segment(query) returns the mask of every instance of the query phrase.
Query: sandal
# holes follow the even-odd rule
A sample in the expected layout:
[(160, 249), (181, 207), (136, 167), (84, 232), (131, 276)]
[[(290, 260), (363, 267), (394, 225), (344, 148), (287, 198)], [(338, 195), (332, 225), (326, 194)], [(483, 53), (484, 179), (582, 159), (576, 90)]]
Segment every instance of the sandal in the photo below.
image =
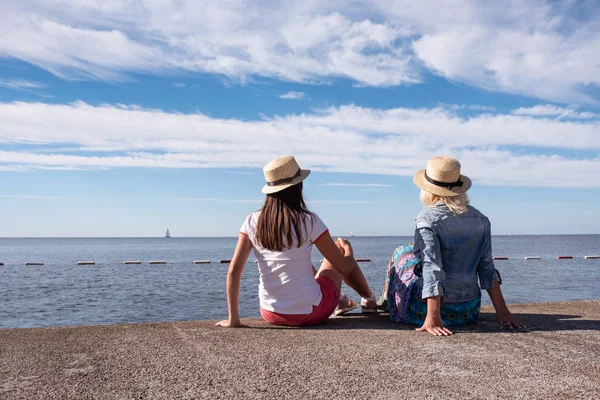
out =
[(361, 298), (361, 307), (362, 313), (366, 313), (364, 314), (371, 313), (377, 313), (378, 311), (377, 300), (374, 294), (367, 298)]
[(358, 307), (358, 303), (347, 297), (345, 294), (341, 293), (340, 296), (339, 300), (338, 305), (334, 311), (334, 315), (337, 316), (345, 315), (347, 313), (357, 308)]

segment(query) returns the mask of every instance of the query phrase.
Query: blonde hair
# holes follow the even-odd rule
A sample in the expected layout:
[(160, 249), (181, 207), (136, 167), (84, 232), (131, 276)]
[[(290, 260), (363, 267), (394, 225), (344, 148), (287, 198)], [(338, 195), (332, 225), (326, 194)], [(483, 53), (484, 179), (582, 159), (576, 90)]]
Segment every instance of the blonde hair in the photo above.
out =
[(456, 196), (451, 197), (441, 196), (436, 195), (422, 189), (420, 196), (421, 203), (426, 206), (434, 206), (436, 202), (441, 201), (456, 214), (461, 214), (467, 212), (467, 206), (469, 203), (469, 199), (467, 193), (462, 193)]

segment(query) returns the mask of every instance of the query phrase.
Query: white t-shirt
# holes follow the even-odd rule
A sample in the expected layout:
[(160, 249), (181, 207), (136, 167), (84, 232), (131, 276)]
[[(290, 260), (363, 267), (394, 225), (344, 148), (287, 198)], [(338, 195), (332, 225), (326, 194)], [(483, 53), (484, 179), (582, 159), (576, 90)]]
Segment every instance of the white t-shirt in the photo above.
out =
[(260, 275), (259, 292), (260, 306), (266, 310), (282, 314), (311, 314), (312, 306), (320, 303), (322, 296), (320, 286), (316, 281), (312, 271), (311, 254), (313, 245), (328, 229), (318, 216), (314, 214), (305, 216), (306, 228), (301, 224), (304, 242), (301, 247), (297, 247), (298, 242), (294, 231), (292, 235), (294, 243), (290, 249), (284, 248), (282, 252), (264, 249), (256, 242), (256, 228), (260, 211), (256, 211), (248, 216), (240, 229), (241, 233), (247, 235), (253, 245)]

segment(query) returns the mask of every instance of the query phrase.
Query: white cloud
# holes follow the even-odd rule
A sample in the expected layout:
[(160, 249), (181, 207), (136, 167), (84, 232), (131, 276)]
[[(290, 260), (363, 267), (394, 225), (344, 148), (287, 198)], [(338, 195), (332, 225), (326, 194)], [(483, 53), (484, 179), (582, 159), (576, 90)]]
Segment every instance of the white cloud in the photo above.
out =
[(492, 112), (496, 110), (496, 108), (492, 106), (486, 106), (482, 105), (472, 104), (473, 105), (468, 105), (466, 108), (469, 110), (477, 111)]
[(303, 92), (293, 91), (289, 91), (286, 93), (281, 95), (280, 98), (283, 99), (288, 99), (299, 100), (305, 98), (305, 93)]
[(575, 108), (561, 107), (549, 104), (544, 104), (526, 108), (522, 107), (511, 111), (513, 115), (524, 115), (544, 117), (551, 116), (562, 118), (589, 119), (599, 117), (599, 115), (591, 112), (577, 112)]
[[(508, 114), (479, 114), (464, 118), (445, 106), (428, 109), (401, 108), (380, 110), (351, 105), (323, 110), (310, 114), (279, 116), (256, 121), (211, 118), (201, 114), (181, 114), (124, 105), (55, 104), (14, 102), (0, 104), (0, 145), (19, 145), (20, 151), (0, 150), (0, 168), (86, 169), (119, 167), (168, 168), (245, 168), (260, 169), (269, 160), (283, 154), (294, 154), (303, 166), (320, 171), (411, 176), (417, 170), (423, 168), (427, 159), (433, 155), (446, 154), (460, 158), (465, 173), (475, 179), (478, 184), (562, 187), (600, 187), (600, 157), (600, 121), (547, 118)], [(566, 156), (561, 149), (569, 149), (568, 154), (580, 154)], [(47, 151), (61, 148), (65, 151)]]
[(20, 79), (0, 79), (0, 87), (4, 87), (9, 89), (18, 90), (27, 90), (43, 88), (45, 87), (45, 84), (37, 82)]
[(54, 196), (32, 195), (6, 195), (0, 194), (0, 198), (13, 199), (20, 199), (41, 200), (48, 200), (65, 199), (69, 199), (70, 197), (58, 196)]
[(174, 83), (172, 86), (176, 88), (179, 88), (186, 87), (186, 84), (184, 83)]
[(364, 184), (356, 183), (325, 183), (321, 185), (327, 186), (342, 187), (352, 187), (373, 188), (387, 188), (395, 186), (393, 185), (388, 184), (368, 183)]
[(0, 18), (0, 57), (12, 57), (40, 66), (63, 78), (118, 80), (126, 79), (129, 73), (197, 72), (221, 74), (234, 80), (243, 82), (256, 76), (303, 83), (329, 82), (333, 78), (347, 78), (362, 86), (385, 86), (421, 83), (423, 67), (446, 78), (489, 90), (520, 94), (557, 102), (581, 103), (598, 101), (593, 94), (600, 84), (600, 11), (593, 2), (558, 2), (538, 0), (483, 3), (475, 0), (439, 1), (377, 0), (371, 2), (315, 1), (233, 1), (221, 2), (193, 0), (148, 1), (142, 0), (101, 2), (57, 0), (47, 4), (33, 0), (5, 0)]

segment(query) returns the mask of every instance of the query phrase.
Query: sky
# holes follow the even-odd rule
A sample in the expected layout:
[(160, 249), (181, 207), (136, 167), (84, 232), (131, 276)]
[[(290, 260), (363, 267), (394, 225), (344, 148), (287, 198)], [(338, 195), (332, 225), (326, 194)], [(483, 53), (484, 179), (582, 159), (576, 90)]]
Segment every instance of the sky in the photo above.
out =
[(310, 208), (321, 217), (334, 235), (411, 235), (421, 204), (411, 177), (434, 155), (447, 155), (460, 159), (463, 173), (472, 179), (471, 203), (491, 219), (493, 234), (600, 234), (600, 36), (600, 4), (595, 1), (386, 1), (311, 1), (88, 0), (68, 1), (3, 0), (0, 20), (0, 237), (159, 237), (168, 228), (173, 236), (236, 236), (244, 217), (262, 205), (263, 166), (277, 156), (294, 155), (302, 168), (313, 170), (303, 189)]

